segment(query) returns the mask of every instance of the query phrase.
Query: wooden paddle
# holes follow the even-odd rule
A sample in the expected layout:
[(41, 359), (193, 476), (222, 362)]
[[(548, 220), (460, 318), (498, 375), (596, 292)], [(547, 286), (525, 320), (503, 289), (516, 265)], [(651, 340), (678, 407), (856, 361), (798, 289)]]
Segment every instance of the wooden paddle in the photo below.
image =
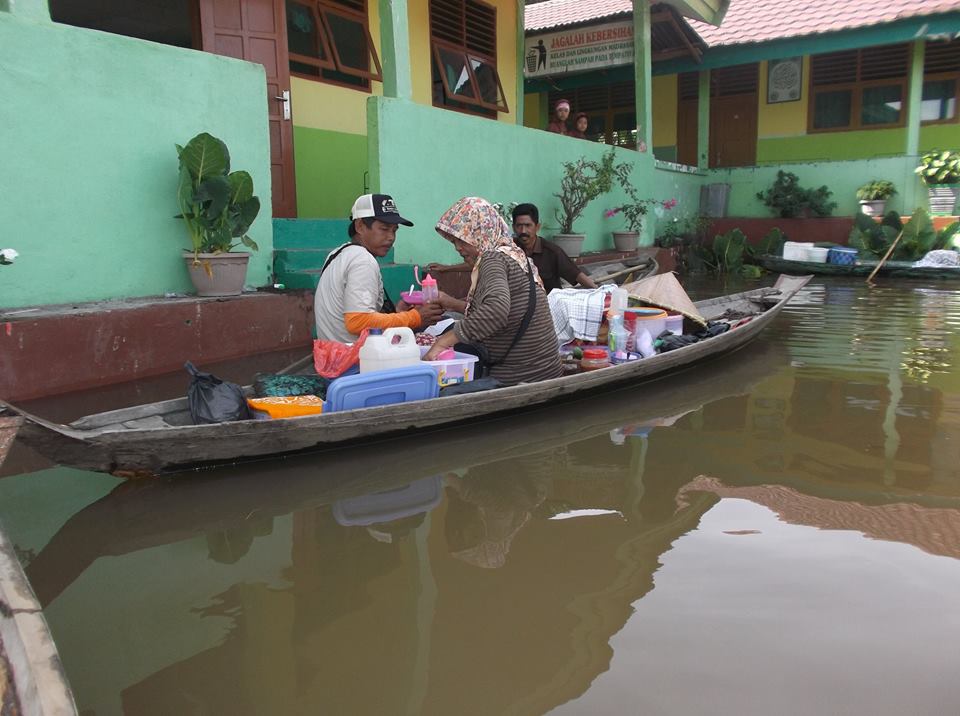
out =
[(877, 273), (893, 252), (903, 234), (902, 228), (899, 234), (891, 244), (887, 251), (880, 261), (867, 278), (866, 282), (870, 287), (875, 285), (872, 280)]

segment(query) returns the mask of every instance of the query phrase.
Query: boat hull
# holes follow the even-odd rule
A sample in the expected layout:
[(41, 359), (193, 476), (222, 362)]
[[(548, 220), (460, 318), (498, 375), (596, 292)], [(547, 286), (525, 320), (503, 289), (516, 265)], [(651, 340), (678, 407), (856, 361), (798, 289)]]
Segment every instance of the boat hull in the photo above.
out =
[[(879, 261), (866, 261), (851, 265), (845, 265), (791, 260), (776, 256), (762, 255), (756, 259), (762, 267), (772, 272), (791, 275), (868, 276), (873, 272)], [(960, 280), (960, 268), (938, 267), (913, 267), (912, 262), (898, 261), (888, 261), (880, 267), (877, 275), (899, 278), (910, 278), (944, 280)]]
[[(658, 378), (736, 351), (751, 341), (777, 316), (782, 307), (810, 278), (782, 277), (777, 303), (747, 323), (714, 338), (649, 358), (601, 370), (490, 391), (429, 400), (270, 421), (243, 421), (206, 425), (167, 425), (166, 419), (187, 412), (186, 398), (98, 414), (64, 427), (26, 414), (20, 437), (40, 452), (62, 464), (132, 477), (169, 472), (200, 466), (346, 445), (417, 431), (454, 427), (462, 424)], [(704, 316), (717, 316), (727, 308), (757, 306), (764, 298), (762, 289), (697, 303), (698, 308)]]

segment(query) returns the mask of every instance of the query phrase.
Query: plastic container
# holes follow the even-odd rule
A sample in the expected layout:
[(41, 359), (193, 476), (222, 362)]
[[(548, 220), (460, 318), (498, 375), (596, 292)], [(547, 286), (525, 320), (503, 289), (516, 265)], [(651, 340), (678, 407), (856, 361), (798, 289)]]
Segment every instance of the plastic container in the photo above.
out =
[(826, 263), (827, 261), (829, 250), (828, 248), (812, 246), (805, 247), (806, 255), (806, 259), (808, 262), (819, 263)]
[(640, 330), (645, 330), (653, 340), (662, 333), (666, 328), (667, 313), (662, 309), (655, 307), (636, 307), (626, 309), (624, 316), (624, 323), (630, 335), (628, 342), (628, 350), (635, 350)]
[(422, 299), (424, 303), (429, 302), (434, 302), (439, 300), (439, 292), (436, 280), (428, 273), (421, 283), (422, 295)]
[(806, 249), (813, 246), (812, 242), (794, 242), (788, 241), (784, 243), (783, 258), (789, 260), (804, 261), (808, 261)]
[(668, 314), (665, 323), (665, 329), (676, 335), (682, 335), (683, 331), (683, 322), (684, 316), (681, 314)]
[(285, 396), (254, 398), (247, 398), (248, 405), (254, 412), (254, 417), (258, 419), (269, 419), (286, 418), (306, 415), (321, 414), (325, 402), (317, 396), (311, 395)]
[(617, 287), (612, 290), (610, 299), (609, 314), (611, 315), (622, 314), (627, 307), (628, 303), (628, 293), (624, 288)]
[(583, 355), (580, 361), (580, 369), (584, 372), (610, 367), (611, 364), (608, 350), (601, 348), (584, 348)]
[[(423, 361), (421, 365), (428, 366), (434, 370), (439, 388), (473, 380), (476, 364), (480, 359), (476, 356), (452, 351), (453, 358), (430, 361)], [(419, 351), (422, 357), (430, 348), (426, 346), (421, 346)]]
[(849, 248), (844, 248), (834, 247), (829, 249), (827, 261), (831, 264), (840, 265), (853, 265), (856, 263), (859, 253), (857, 249)]
[(401, 300), (410, 305), (420, 305), (424, 303), (423, 292), (418, 290), (413, 291), (401, 291), (400, 296)]
[(417, 365), (390, 370), (377, 371), (370, 373), (340, 377), (331, 382), (327, 392), (327, 400), (324, 407), (325, 412), (336, 412), (433, 398), (438, 396), (439, 390), (435, 373), (429, 365), (418, 360)]
[(420, 361), (420, 351), (412, 330), (406, 327), (396, 327), (383, 330), (372, 328), (359, 352), (360, 374), (376, 371), (387, 370), (408, 366), (417, 365)]

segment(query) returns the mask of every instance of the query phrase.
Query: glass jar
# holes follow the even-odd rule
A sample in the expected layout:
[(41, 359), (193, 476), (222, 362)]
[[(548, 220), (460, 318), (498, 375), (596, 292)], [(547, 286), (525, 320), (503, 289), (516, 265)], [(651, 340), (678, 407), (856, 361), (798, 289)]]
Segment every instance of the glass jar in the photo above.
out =
[(608, 351), (601, 348), (595, 348), (593, 349), (584, 349), (580, 364), (581, 371), (585, 372), (608, 367), (611, 365)]

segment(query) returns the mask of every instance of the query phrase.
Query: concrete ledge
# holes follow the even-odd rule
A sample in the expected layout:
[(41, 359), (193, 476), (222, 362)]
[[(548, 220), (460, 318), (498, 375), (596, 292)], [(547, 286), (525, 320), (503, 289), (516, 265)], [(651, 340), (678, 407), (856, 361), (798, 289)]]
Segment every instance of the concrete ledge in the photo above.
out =
[(241, 357), (252, 354), (309, 345), (313, 329), (312, 293), (299, 291), (259, 292), (224, 298), (175, 297), (106, 301), (85, 304), (23, 308), (0, 311), (0, 397), (12, 401), (24, 400), (162, 374), (180, 369), (186, 360), (201, 364)]

